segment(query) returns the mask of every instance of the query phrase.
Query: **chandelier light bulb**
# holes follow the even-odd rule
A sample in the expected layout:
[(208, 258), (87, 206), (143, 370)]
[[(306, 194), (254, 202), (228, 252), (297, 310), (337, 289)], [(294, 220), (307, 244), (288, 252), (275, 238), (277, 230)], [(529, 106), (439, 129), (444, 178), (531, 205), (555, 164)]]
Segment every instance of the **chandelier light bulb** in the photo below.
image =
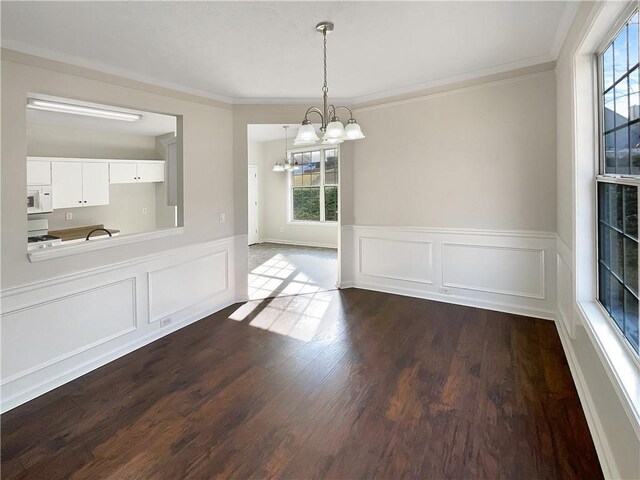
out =
[(314, 126), (310, 123), (303, 123), (298, 130), (298, 132), (294, 142), (297, 145), (311, 144), (316, 142), (320, 140), (317, 134)]
[(345, 135), (347, 140), (353, 140), (365, 138), (364, 134), (363, 134), (359, 125), (354, 119), (350, 119), (345, 129)]
[(343, 125), (337, 117), (333, 117), (330, 123), (327, 125), (324, 137), (325, 140), (336, 139), (342, 138), (345, 134), (345, 130)]

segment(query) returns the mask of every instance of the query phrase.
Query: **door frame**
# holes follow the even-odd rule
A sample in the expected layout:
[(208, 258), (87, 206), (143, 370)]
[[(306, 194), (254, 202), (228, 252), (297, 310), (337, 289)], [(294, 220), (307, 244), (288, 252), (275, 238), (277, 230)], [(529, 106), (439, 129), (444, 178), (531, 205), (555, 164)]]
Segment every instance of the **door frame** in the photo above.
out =
[[(260, 242), (259, 200), (259, 169), (257, 165), (248, 164), (247, 187), (247, 194), (248, 208), (247, 212), (248, 216), (248, 246)], [(251, 223), (251, 206), (249, 203), (249, 199), (250, 191), (249, 186), (250, 182), (249, 181), (252, 174), (255, 174), (256, 181), (255, 194), (256, 210), (255, 225), (256, 223), (255, 241), (251, 243), (252, 236), (249, 230)]]

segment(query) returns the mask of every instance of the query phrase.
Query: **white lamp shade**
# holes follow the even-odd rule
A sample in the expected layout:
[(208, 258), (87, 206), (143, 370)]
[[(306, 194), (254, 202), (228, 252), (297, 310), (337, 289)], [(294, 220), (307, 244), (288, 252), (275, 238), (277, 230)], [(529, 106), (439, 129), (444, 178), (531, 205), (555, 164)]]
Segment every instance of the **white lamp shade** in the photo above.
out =
[(348, 123), (345, 129), (345, 135), (347, 140), (353, 140), (365, 138), (365, 136), (362, 132), (360, 127), (357, 123), (353, 122), (354, 123)]
[(272, 171), (275, 172), (282, 172), (285, 170), (283, 165), (279, 164), (281, 163), (276, 163), (273, 167)]
[(324, 140), (337, 139), (344, 137), (345, 131), (343, 124), (339, 121), (332, 121), (327, 125), (326, 130), (324, 136)]
[(311, 144), (320, 140), (315, 130), (315, 127), (311, 124), (302, 124), (298, 130), (297, 135), (293, 143), (297, 145), (306, 144)]

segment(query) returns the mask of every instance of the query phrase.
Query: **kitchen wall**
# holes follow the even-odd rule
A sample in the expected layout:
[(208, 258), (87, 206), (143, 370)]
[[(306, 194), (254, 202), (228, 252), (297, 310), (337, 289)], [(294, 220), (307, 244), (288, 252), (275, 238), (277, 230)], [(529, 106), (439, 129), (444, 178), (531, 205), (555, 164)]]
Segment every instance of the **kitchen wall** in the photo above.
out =
[[(156, 150), (156, 136), (129, 134), (49, 125), (27, 124), (27, 156), (45, 156), (83, 158), (136, 159), (141, 160), (164, 159)], [(56, 209), (53, 213), (41, 216), (30, 216), (29, 218), (47, 218), (49, 222), (49, 230), (55, 230), (97, 224), (102, 224), (107, 228), (120, 230), (120, 234), (131, 234), (156, 230), (156, 192), (157, 186), (153, 182), (139, 184), (118, 184), (110, 185), (110, 199), (108, 205), (78, 208)], [(68, 212), (74, 217), (70, 220), (65, 220)], [(164, 184), (160, 188), (167, 188)], [(147, 213), (143, 213), (143, 207)]]
[[(144, 183), (142, 184), (123, 184), (109, 185), (110, 192), (109, 205), (89, 207), (62, 209), (56, 209), (53, 213), (40, 216), (30, 214), (29, 219), (44, 218), (49, 219), (49, 230), (56, 230), (98, 224), (103, 224), (105, 228), (119, 230), (121, 235), (148, 232), (156, 230), (156, 187), (154, 183)], [(67, 221), (65, 216), (67, 212), (72, 213), (72, 219)], [(143, 214), (143, 208), (147, 209), (147, 213)]]
[[(161, 142), (175, 139), (175, 133), (168, 133), (163, 135), (159, 135), (155, 137), (155, 150), (158, 158), (165, 160), (165, 182), (155, 183), (155, 227), (161, 229), (176, 226), (177, 218), (177, 207), (169, 196), (169, 184), (171, 181), (170, 177), (172, 174), (171, 169), (178, 173), (177, 159), (172, 160), (176, 162), (175, 168), (170, 165), (170, 161), (167, 157), (168, 149), (166, 145)], [(177, 192), (182, 190), (182, 186), (177, 184), (176, 191), (177, 198), (181, 198), (183, 195)]]
[[(260, 241), (338, 248), (338, 224), (298, 225), (288, 222), (287, 202), (288, 174), (284, 172), (273, 172), (272, 168), (275, 162), (283, 158), (283, 140), (276, 140), (267, 142), (249, 142), (249, 165), (258, 165), (259, 185), (259, 231)], [(290, 139), (290, 149), (294, 142)]]
[(27, 155), (32, 156), (46, 156), (125, 159), (162, 159), (155, 150), (155, 137), (150, 135), (130, 134), (81, 128), (75, 128), (64, 126), (44, 125), (27, 123)]

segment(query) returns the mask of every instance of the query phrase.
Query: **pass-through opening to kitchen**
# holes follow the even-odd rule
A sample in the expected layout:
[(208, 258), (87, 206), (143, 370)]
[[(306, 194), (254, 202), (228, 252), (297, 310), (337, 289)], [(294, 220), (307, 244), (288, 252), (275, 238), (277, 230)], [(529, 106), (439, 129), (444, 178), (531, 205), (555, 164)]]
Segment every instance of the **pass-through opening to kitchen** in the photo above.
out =
[(165, 234), (183, 225), (182, 212), (182, 163), (181, 120), (179, 116), (32, 93), (28, 95), (26, 107), (27, 131), (26, 186), (27, 250), (30, 256), (60, 251), (60, 247), (73, 246), (83, 250), (92, 243), (91, 248), (97, 247), (96, 241), (102, 242), (101, 247), (119, 242), (113, 239), (141, 234)]

